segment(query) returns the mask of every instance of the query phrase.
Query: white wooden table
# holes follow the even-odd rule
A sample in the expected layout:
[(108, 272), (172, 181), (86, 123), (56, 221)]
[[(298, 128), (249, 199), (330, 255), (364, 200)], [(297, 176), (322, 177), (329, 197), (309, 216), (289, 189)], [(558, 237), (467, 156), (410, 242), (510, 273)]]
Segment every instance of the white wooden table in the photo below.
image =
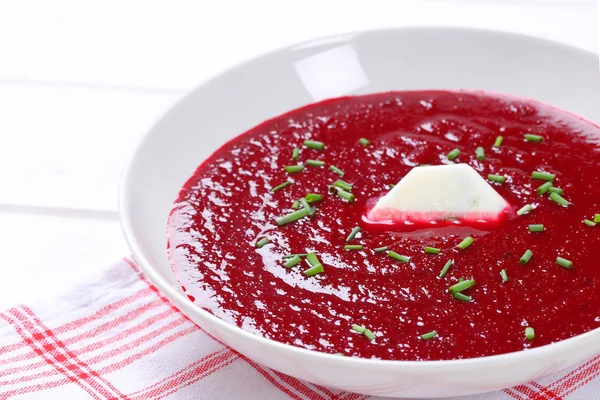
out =
[(595, 0), (400, 0), (378, 1), (346, 0), (288, 2), (260, 0), (233, 2), (122, 0), (84, 1), (0, 0), (0, 303), (0, 309), (24, 301), (34, 301), (61, 291), (128, 254), (118, 223), (117, 194), (121, 170), (136, 140), (186, 91), (228, 66), (273, 49), (320, 36), (362, 29), (422, 25), (466, 26), (523, 32), (553, 39), (594, 51), (597, 43)]

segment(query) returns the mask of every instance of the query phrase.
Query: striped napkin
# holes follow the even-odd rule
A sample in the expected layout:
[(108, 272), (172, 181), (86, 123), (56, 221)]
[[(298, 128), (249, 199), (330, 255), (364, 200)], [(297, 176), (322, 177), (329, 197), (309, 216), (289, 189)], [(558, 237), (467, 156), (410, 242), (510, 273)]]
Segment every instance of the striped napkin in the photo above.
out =
[[(262, 366), (214, 340), (171, 305), (144, 276), (131, 260), (125, 259), (89, 282), (84, 283), (60, 298), (33, 306), (22, 305), (0, 313), (0, 399), (187, 399), (326, 399), (349, 400), (376, 399), (371, 397), (329, 389), (298, 380)], [(483, 395), (460, 398), (466, 400), (527, 399), (531, 400), (600, 399), (600, 355), (567, 372), (513, 388)]]

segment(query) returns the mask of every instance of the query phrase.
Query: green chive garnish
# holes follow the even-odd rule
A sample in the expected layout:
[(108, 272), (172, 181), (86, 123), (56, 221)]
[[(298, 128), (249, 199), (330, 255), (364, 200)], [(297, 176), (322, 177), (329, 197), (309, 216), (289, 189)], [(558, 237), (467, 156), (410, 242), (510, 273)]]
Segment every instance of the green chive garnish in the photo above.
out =
[(324, 149), (325, 145), (323, 142), (311, 140), (305, 140), (304, 143), (305, 146), (313, 149), (322, 150)]
[(501, 145), (503, 141), (503, 137), (502, 136), (498, 136), (495, 141), (493, 147), (499, 148)]
[(306, 198), (301, 198), (299, 201), (303, 208), (310, 210), (310, 206)]
[(561, 257), (557, 257), (556, 262), (559, 266), (569, 269), (571, 269), (573, 264), (572, 261), (566, 259)]
[(352, 189), (352, 185), (349, 183), (342, 180), (336, 180), (333, 185), (333, 186), (341, 188), (347, 191), (351, 191)]
[(304, 170), (304, 166), (302, 165), (291, 165), (289, 166), (285, 166), (284, 168), (286, 172), (291, 173), (300, 172)]
[(464, 250), (470, 246), (473, 242), (473, 238), (469, 236), (462, 240), (456, 247), (462, 250)]
[(293, 149), (292, 158), (293, 160), (297, 160), (299, 156), (299, 148), (295, 148)]
[(438, 332), (434, 330), (434, 331), (429, 332), (420, 336), (423, 340), (428, 340), (433, 338), (437, 336)]
[(502, 283), (504, 283), (508, 281), (508, 276), (505, 269), (504, 269), (502, 270), (501, 270), (500, 274), (502, 279)]
[(303, 272), (305, 276), (310, 277), (320, 273), (324, 273), (324, 269), (323, 265), (319, 264), (308, 269)]
[(554, 174), (538, 171), (534, 171), (531, 176), (532, 176), (533, 179), (536, 179), (548, 181), (552, 182), (555, 179), (556, 175)]
[(529, 204), (527, 204), (517, 211), (517, 215), (520, 216), (521, 216), (530, 212), (535, 208)]
[(542, 232), (546, 229), (545, 228), (543, 224), (532, 224), (528, 226), (529, 231), (532, 232)]
[(355, 226), (357, 227), (353, 228), (351, 232), (346, 239), (346, 242), (348, 242), (352, 241), (359, 232), (360, 232), (361, 228), (359, 226)]
[(300, 256), (297, 256), (297, 255), (287, 260), (284, 264), (284, 265), (286, 268), (290, 268), (296, 265), (301, 262), (301, 260)]
[(323, 198), (324, 197), (320, 194), (310, 193), (306, 195), (305, 198), (308, 203), (310, 203), (322, 200)]
[(453, 285), (449, 287), (449, 291), (450, 293), (454, 293), (461, 292), (470, 288), (475, 284), (475, 280), (473, 279), (469, 279), (471, 280), (464, 280)]
[(492, 182), (503, 184), (506, 180), (506, 177), (501, 175), (489, 174), (488, 176), (488, 180)]
[(459, 280), (459, 282), (463, 282), (464, 280), (464, 278), (460, 277)]
[(595, 214), (594, 216), (594, 220), (592, 220), (596, 223), (600, 223), (600, 214)]
[(291, 207), (293, 209), (298, 209), (300, 204), (298, 200), (294, 201), (294, 202)]
[(387, 253), (389, 257), (402, 262), (406, 262), (405, 263), (410, 261), (410, 257), (404, 256), (397, 253), (393, 251), (388, 251), (388, 253)]
[(309, 210), (305, 208), (303, 208), (283, 216), (275, 219), (276, 223), (280, 226), (286, 224), (296, 221), (307, 216)]
[(457, 149), (453, 149), (447, 156), (448, 160), (452, 160), (451, 161), (457, 158), (460, 154), (461, 153), (459, 149), (455, 148)]
[(583, 222), (588, 226), (592, 227), (596, 225), (596, 223), (588, 219), (584, 219)]
[(563, 189), (554, 187), (550, 187), (549, 190), (552, 193), (557, 193), (558, 195), (562, 195), (563, 193)]
[(316, 206), (314, 206), (310, 208), (307, 215), (311, 217), (315, 215), (317, 209)]
[(530, 260), (532, 258), (533, 254), (532, 250), (530, 250), (528, 249), (523, 255), (520, 259), (520, 263), (523, 264), (527, 264)]
[(366, 338), (371, 341), (375, 339), (376, 339), (376, 335), (369, 329), (365, 329), (365, 331), (363, 333)]
[(344, 172), (340, 169), (335, 166), (332, 165), (328, 168), (332, 171), (340, 176), (343, 176), (344, 174)]
[(550, 192), (549, 198), (554, 201), (558, 204), (562, 206), (569, 206), (570, 204), (570, 202), (563, 198), (563, 197), (556, 193), (552, 192), (551, 194)]
[(353, 202), (355, 198), (354, 194), (353, 194), (342, 189), (338, 189), (336, 195), (350, 202)]
[(457, 299), (464, 302), (471, 302), (473, 297), (465, 295), (463, 293), (457, 292), (456, 293), (452, 293), (452, 296)]
[(361, 250), (363, 249), (363, 245), (345, 245), (344, 248), (346, 250)]
[(535, 332), (533, 328), (531, 327), (527, 327), (525, 330), (525, 336), (527, 340), (534, 340), (535, 338)]
[(291, 185), (292, 182), (291, 181), (287, 181), (278, 185), (271, 189), (271, 192), (275, 192), (288, 186)]
[(453, 264), (453, 260), (451, 259), (447, 261), (440, 273), (439, 276), (440, 279), (444, 277), (450, 268)]
[(434, 254), (439, 254), (441, 250), (438, 248), (431, 247), (426, 245), (424, 249), (425, 253)]
[(325, 161), (315, 160), (310, 159), (306, 161), (306, 165), (318, 167), (324, 166), (325, 165)]
[(306, 258), (310, 265), (313, 266), (319, 265), (321, 264), (317, 256), (314, 252), (310, 252), (312, 253), (307, 254)]
[(366, 328), (362, 326), (354, 324), (352, 327), (352, 330), (357, 331), (355, 332), (361, 333), (361, 334), (365, 332)]
[(283, 255), (282, 258), (285, 259), (293, 258), (297, 256), (300, 257), (305, 257), (309, 255), (306, 253), (302, 253), (304, 254), (293, 254)]
[(374, 249), (375, 252), (384, 252), (388, 251), (388, 246), (382, 246), (384, 247), (379, 247)]
[(537, 188), (536, 191), (538, 195), (542, 195), (549, 191), (552, 187), (552, 183), (550, 182), (546, 182)]
[(255, 246), (258, 248), (262, 248), (264, 246), (269, 243), (269, 239), (265, 237), (258, 241)]
[(476, 152), (476, 156), (477, 160), (482, 161), (485, 159), (485, 155), (484, 148), (482, 147), (477, 147)]
[(524, 136), (525, 140), (538, 143), (542, 141), (543, 139), (543, 137), (539, 135), (529, 134), (525, 134)]
[(359, 141), (362, 145), (367, 146), (371, 143), (370, 142), (368, 139), (364, 138), (360, 138)]

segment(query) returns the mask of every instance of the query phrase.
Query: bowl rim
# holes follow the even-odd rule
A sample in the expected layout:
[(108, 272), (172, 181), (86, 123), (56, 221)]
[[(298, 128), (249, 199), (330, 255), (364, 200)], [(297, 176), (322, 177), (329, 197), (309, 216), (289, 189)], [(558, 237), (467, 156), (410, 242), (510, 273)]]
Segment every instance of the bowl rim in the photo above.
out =
[[(238, 62), (219, 72), (208, 77), (197, 84), (166, 110), (143, 135), (139, 140), (124, 167), (119, 188), (118, 205), (120, 224), (126, 242), (141, 270), (160, 291), (166, 293), (170, 301), (179, 308), (179, 304), (189, 303), (193, 310), (232, 335), (240, 335), (249, 341), (301, 356), (324, 361), (350, 363), (351, 365), (378, 369), (396, 368), (400, 369), (461, 368), (501, 363), (517, 363), (521, 360), (561, 353), (569, 348), (582, 344), (591, 336), (600, 336), (600, 327), (566, 339), (531, 349), (525, 349), (507, 353), (471, 358), (443, 360), (388, 360), (354, 357), (341, 357), (334, 353), (327, 353), (303, 348), (253, 334), (237, 326), (226, 322), (191, 301), (167, 282), (152, 265), (151, 260), (146, 257), (136, 238), (135, 231), (130, 215), (129, 204), (129, 191), (133, 186), (133, 178), (132, 170), (145, 144), (158, 128), (161, 122), (192, 97), (204, 86), (234, 71), (243, 69), (246, 64), (278, 53), (292, 51), (298, 48), (308, 48), (330, 40), (350, 38), (372, 34), (382, 35), (408, 31), (417, 34), (424, 31), (448, 31), (456, 33), (497, 36), (530, 41), (597, 58), (597, 53), (561, 42), (527, 34), (491, 29), (457, 27), (440, 25), (424, 25), (411, 27), (397, 27), (344, 32), (311, 39), (271, 50)], [(587, 119), (577, 114), (579, 118)]]

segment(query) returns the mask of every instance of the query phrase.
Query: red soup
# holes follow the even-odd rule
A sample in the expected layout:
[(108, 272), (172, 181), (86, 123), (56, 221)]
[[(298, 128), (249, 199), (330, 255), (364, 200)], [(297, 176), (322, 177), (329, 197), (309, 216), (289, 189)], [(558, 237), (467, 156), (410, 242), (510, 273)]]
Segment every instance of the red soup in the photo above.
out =
[[(600, 128), (580, 118), (533, 101), (471, 92), (417, 91), (339, 98), (303, 107), (265, 122), (227, 143), (201, 164), (182, 189), (174, 205), (168, 225), (170, 259), (178, 279), (191, 300), (227, 322), (270, 339), (313, 350), (359, 357), (402, 360), (433, 360), (467, 358), (510, 352), (545, 345), (600, 327), (600, 225), (594, 226), (595, 213), (600, 211)], [(512, 215), (491, 227), (452, 223), (411, 228), (369, 224), (365, 216), (371, 206), (411, 170), (423, 164), (437, 165), (467, 163), (487, 180), (489, 174), (505, 177), (489, 183), (510, 205)]]

